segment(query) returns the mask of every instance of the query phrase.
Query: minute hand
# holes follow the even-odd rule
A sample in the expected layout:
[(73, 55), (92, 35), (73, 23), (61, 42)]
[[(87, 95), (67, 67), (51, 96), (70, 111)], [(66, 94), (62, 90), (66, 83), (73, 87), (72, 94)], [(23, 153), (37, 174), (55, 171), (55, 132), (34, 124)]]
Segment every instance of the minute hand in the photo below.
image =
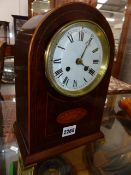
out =
[(92, 35), (89, 40), (86, 42), (87, 44), (80, 58), (82, 59), (88, 46), (89, 46), (93, 38)]

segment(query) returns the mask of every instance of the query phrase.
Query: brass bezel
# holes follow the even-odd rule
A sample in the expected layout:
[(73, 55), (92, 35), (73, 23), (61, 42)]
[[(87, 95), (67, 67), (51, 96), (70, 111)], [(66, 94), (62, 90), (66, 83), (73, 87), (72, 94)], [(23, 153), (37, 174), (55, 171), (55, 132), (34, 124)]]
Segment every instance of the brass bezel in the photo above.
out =
[[(56, 91), (65, 96), (72, 97), (76, 97), (84, 95), (92, 91), (101, 81), (105, 74), (108, 67), (110, 56), (110, 48), (108, 39), (105, 33), (101, 27), (96, 23), (92, 21), (88, 20), (75, 20), (68, 23), (63, 26), (57, 31), (56, 32), (50, 41), (47, 47), (45, 54), (45, 72), (46, 76), (49, 81), (51, 85)], [(103, 52), (102, 65), (101, 63), (100, 69), (97, 75), (93, 81), (87, 86), (82, 89), (73, 91), (67, 90), (59, 86), (53, 77), (50, 73), (48, 65), (48, 59), (51, 54), (52, 50), (52, 47), (53, 49), (55, 44), (63, 35), (63, 34), (73, 26), (76, 24), (80, 24), (80, 25), (88, 27), (90, 29), (96, 34), (100, 41), (102, 46)]]

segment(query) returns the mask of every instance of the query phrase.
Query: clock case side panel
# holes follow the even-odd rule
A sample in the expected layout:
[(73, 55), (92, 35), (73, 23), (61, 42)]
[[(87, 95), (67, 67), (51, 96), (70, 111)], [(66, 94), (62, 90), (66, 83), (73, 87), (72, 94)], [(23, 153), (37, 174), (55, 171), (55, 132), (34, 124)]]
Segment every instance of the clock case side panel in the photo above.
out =
[(42, 19), (43, 19), (44, 15), (38, 15), (29, 20), (23, 25), (21, 30), (18, 34), (16, 39), (15, 48), (15, 59), (14, 61), (16, 78), (15, 79), (16, 102), (16, 121), (14, 124), (14, 129), (15, 133), (23, 160), (25, 160), (28, 153), (29, 155), (30, 153), (30, 142), (31, 144), (30, 137), (31, 130), (30, 127), (30, 119), (29, 106), (29, 97), (30, 91), (28, 78), (29, 72), (29, 64), (28, 55), (30, 47), (30, 43), (32, 38), (32, 33), (33, 35), (34, 31)]
[[(75, 137), (71, 139), (62, 139), (60, 134), (55, 137), (55, 141), (53, 136), (46, 138), (46, 129), (50, 126), (52, 126), (51, 121), (46, 125), (49, 115), (50, 116), (52, 108), (50, 105), (52, 102), (52, 106), (54, 105), (56, 111), (59, 111), (61, 107), (65, 110), (67, 105), (70, 109), (69, 104), (71, 100), (75, 105), (79, 107), (81, 102), (88, 103), (89, 100), (94, 98), (92, 106), (92, 111), (93, 111), (93, 107), (96, 108), (95, 112), (92, 112), (92, 122), (94, 122), (94, 132), (99, 132), (102, 115), (108, 87), (114, 55), (114, 41), (111, 29), (110, 29), (109, 25), (105, 19), (98, 10), (94, 9), (86, 4), (82, 3), (70, 3), (60, 8), (56, 9), (48, 14), (37, 28), (35, 32), (31, 47), (30, 64), (31, 62), (30, 68), (31, 66), (30, 75), (30, 108), (31, 112), (30, 114), (32, 118), (31, 125), (31, 141), (30, 145), (32, 145), (31, 149), (31, 153), (39, 152), (45, 149), (59, 145), (63, 143), (69, 142), (73, 139), (78, 139), (83, 136), (79, 134), (79, 138)], [(108, 37), (109, 41), (109, 45), (111, 46), (110, 51), (110, 56), (109, 65), (105, 76), (102, 80), (98, 87), (97, 87), (91, 92), (85, 96), (80, 98), (67, 98), (62, 96), (56, 92), (54, 90), (51, 86), (46, 78), (45, 73), (44, 53), (48, 44), (50, 40), (54, 34), (60, 27), (73, 20), (78, 20), (78, 19), (95, 21), (94, 22), (101, 26)], [(60, 104), (56, 106), (53, 104), (53, 100)], [(89, 133), (86, 131), (89, 134), (93, 133), (90, 130)], [(94, 115), (98, 114), (98, 117), (94, 116)], [(46, 146), (46, 142), (48, 143)]]
[(28, 60), (28, 54), (32, 37), (33, 32), (43, 16), (44, 15), (39, 15), (41, 16), (37, 16), (37, 19), (35, 23), (32, 23), (32, 19), (31, 21), (27, 21), (22, 27), (21, 31), (18, 34), (16, 38), (15, 45), (14, 59), (15, 75), (16, 75), (15, 79), (15, 83), (16, 103), (16, 121), (14, 125), (15, 134), (18, 141), (19, 146), (21, 151), (23, 152), (22, 156), (28, 153), (29, 153), (30, 147), (30, 123), (29, 112), (28, 93), (29, 95), (28, 89), (29, 91), (28, 82), (28, 73), (29, 69)]

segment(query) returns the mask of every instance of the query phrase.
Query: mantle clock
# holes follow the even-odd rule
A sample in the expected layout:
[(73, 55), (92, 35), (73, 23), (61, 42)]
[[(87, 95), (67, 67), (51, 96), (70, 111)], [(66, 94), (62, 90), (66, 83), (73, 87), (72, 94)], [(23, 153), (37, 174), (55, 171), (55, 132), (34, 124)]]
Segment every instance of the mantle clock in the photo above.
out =
[(100, 126), (108, 87), (114, 55), (114, 41), (111, 29), (108, 23), (102, 14), (96, 9), (84, 3), (70, 3), (55, 9), (44, 15), (34, 16), (24, 24), (16, 39), (15, 52), (16, 93), (16, 99), (17, 119), (14, 125), (16, 137), (17, 139), (24, 164), (27, 165), (46, 159), (79, 146), (95, 140), (103, 136), (100, 130)]

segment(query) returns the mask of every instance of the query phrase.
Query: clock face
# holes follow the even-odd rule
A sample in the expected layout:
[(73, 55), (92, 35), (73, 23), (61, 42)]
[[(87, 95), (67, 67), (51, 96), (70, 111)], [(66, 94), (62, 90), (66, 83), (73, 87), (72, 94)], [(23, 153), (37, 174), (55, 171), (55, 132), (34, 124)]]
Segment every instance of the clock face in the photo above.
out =
[(45, 65), (46, 75), (50, 83), (55, 89), (58, 92), (63, 95), (68, 96), (75, 97), (83, 95), (88, 93), (94, 89), (100, 82), (104, 76), (107, 69), (110, 55), (109, 54), (110, 50), (108, 40), (103, 30), (96, 23), (86, 20), (78, 20), (67, 24), (58, 30), (51, 40), (49, 44), (45, 53)]

